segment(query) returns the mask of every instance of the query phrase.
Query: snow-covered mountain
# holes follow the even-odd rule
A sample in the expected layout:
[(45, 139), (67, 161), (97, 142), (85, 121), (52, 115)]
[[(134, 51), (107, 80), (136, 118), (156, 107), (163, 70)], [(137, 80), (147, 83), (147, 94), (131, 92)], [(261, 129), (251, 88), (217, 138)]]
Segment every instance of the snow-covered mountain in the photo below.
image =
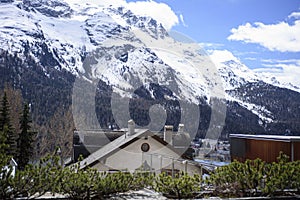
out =
[[(184, 101), (191, 104), (199, 105), (199, 109), (210, 109), (207, 115), (201, 116), (198, 134), (203, 136), (209, 125), (203, 122), (210, 120), (214, 109), (212, 103), (212, 99), (226, 100), (227, 107), (224, 133), (252, 132), (269, 133), (276, 131), (280, 134), (288, 129), (299, 135), (300, 131), (299, 123), (292, 123), (300, 117), (298, 100), (300, 96), (300, 88), (292, 85), (280, 83), (275, 77), (266, 77), (255, 73), (237, 59), (226, 59), (220, 60), (210, 57), (195, 44), (176, 41), (172, 38), (160, 23), (149, 17), (138, 16), (125, 7), (117, 5), (82, 3), (78, 4), (75, 0), (60, 1), (56, 0), (24, 0), (8, 1), (2, 0), (0, 4), (0, 67), (2, 79), (1, 85), (8, 81), (13, 83), (17, 88), (21, 88), (25, 98), (39, 106), (51, 103), (57, 98), (64, 103), (53, 103), (57, 106), (72, 104), (71, 96), (74, 82), (79, 78), (89, 83), (101, 80), (101, 88), (106, 88), (106, 93), (110, 90), (118, 94), (120, 98), (146, 98), (156, 101)], [(38, 86), (40, 91), (49, 88), (50, 94), (42, 92), (36, 97), (31, 91)], [(294, 103), (287, 104), (290, 100)], [(61, 97), (53, 97), (54, 94)], [(108, 124), (107, 120), (102, 123)], [(52, 113), (42, 108), (46, 112)]]
[(280, 82), (276, 77), (260, 73), (257, 73), (250, 69), (245, 65), (237, 58), (233, 54), (227, 50), (209, 50), (210, 56), (212, 60), (215, 64), (219, 71), (220, 75), (223, 79), (224, 86), (226, 90), (233, 89), (239, 87), (247, 82), (254, 82), (261, 81), (283, 88), (285, 88), (299, 92), (300, 92), (300, 87), (287, 82)]

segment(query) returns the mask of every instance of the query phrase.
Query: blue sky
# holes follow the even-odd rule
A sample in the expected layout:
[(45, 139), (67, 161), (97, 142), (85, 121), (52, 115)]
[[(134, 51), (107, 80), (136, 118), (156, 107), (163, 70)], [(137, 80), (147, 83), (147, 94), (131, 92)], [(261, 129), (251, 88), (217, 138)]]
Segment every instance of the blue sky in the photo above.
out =
[[(295, 84), (300, 86), (300, 80), (297, 79), (300, 75), (300, 0), (157, 0), (147, 1), (127, 0), (127, 2), (133, 10), (147, 13), (155, 18), (157, 15), (161, 15), (157, 19), (165, 22), (165, 25), (171, 29), (187, 35), (204, 46), (206, 50), (217, 50), (229, 52), (250, 68), (259, 73), (268, 73), (277, 77), (282, 80), (287, 79)], [(166, 12), (158, 11), (160, 6)], [(153, 7), (152, 11), (149, 7)]]
[[(224, 48), (229, 50), (238, 56), (248, 67), (253, 68), (261, 67), (260, 62), (256, 62), (248, 58), (267, 59), (290, 59), (296, 57), (300, 58), (299, 53), (286, 53), (275, 51), (270, 51), (260, 45), (255, 44), (246, 44), (240, 41), (231, 41), (227, 39), (231, 34), (231, 29), (247, 23), (251, 23), (260, 22), (266, 24), (275, 24), (283, 21), (292, 22), (288, 17), (291, 13), (299, 11), (300, 5), (300, 0), (196, 0), (180, 1), (168, 0), (166, 1), (161, 1), (168, 4), (174, 11), (183, 15), (186, 27), (182, 25), (174, 26), (173, 29), (188, 35), (197, 41), (203, 43), (215, 43), (225, 46), (216, 46), (216, 48)], [(254, 52), (260, 53), (257, 55), (253, 55)]]

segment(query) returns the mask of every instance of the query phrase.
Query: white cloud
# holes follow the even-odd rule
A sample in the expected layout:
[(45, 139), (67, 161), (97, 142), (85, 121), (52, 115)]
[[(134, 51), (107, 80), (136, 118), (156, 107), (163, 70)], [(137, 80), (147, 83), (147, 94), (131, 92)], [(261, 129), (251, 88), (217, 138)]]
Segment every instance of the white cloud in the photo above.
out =
[(274, 60), (270, 59), (266, 60), (262, 60), (264, 68), (260, 68), (253, 70), (257, 73), (260, 73), (270, 77), (273, 76), (279, 81), (286, 84), (290, 83), (296, 86), (300, 87), (300, 78), (299, 80), (300, 74), (300, 59), (279, 60), (275, 59)]
[(239, 56), (244, 56), (255, 55), (260, 54), (256, 51), (248, 51), (244, 52), (234, 51), (234, 55)]
[[(243, 41), (247, 43), (255, 43), (260, 45), (272, 51), (289, 52), (300, 52), (300, 20), (296, 20), (293, 24), (289, 24), (285, 22), (281, 22), (276, 24), (264, 24), (260, 22), (257, 22), (253, 24), (247, 23), (245, 25), (241, 25), (237, 28), (233, 28), (231, 31), (232, 34), (227, 38), (228, 40)], [(291, 15), (295, 16), (297, 15), (292, 13)]]
[(151, 1), (145, 1), (129, 2), (126, 7), (131, 10), (131, 11), (137, 15), (147, 16), (151, 17), (162, 24), (167, 30), (169, 30), (174, 26), (180, 23), (178, 17), (171, 8), (170, 6), (164, 3), (158, 3), (154, 1), (150, 0)]
[(282, 66), (282, 68), (270, 68), (274, 70), (272, 70), (266, 71), (268, 72), (263, 72), (263, 74), (276, 77), (276, 79), (280, 81), (282, 83), (286, 83), (286, 84), (290, 83), (294, 85), (299, 87), (300, 85), (300, 79), (299, 81), (300, 73), (300, 66), (284, 65), (286, 66)]
[(256, 61), (257, 59), (258, 58), (251, 57), (247, 57), (243, 59), (246, 59), (244, 60)]
[(201, 47), (208, 50), (219, 49), (224, 47), (224, 44), (218, 43), (198, 43)]
[(185, 23), (184, 18), (182, 14), (179, 15), (180, 19), (181, 22), (184, 27), (188, 27), (189, 26)]
[(128, 2), (125, 0), (83, 0), (85, 1), (79, 0), (65, 0), (65, 1), (73, 6), (78, 7), (84, 7), (86, 4), (93, 5), (95, 9), (95, 12), (100, 8), (104, 6), (106, 7), (111, 5), (114, 7), (118, 7), (122, 6), (130, 10), (135, 14), (137, 15), (150, 17), (154, 19), (163, 25), (166, 30), (169, 30), (174, 26), (180, 23), (182, 23), (185, 27), (185, 24), (184, 19), (182, 14), (179, 15), (179, 17), (177, 16), (170, 6), (164, 3), (158, 3), (152, 0), (141, 1), (133, 2)]
[(238, 62), (240, 62), (238, 58), (233, 55), (230, 51), (226, 50), (208, 50), (208, 52), (212, 61), (218, 66), (221, 63), (232, 60)]
[(276, 63), (274, 64), (279, 63), (291, 63), (298, 64), (300, 67), (300, 60), (298, 59), (286, 59), (282, 60), (278, 59), (262, 59), (264, 60), (260, 60), (264, 63), (272, 63), (272, 64)]
[(275, 67), (272, 67), (268, 68), (257, 68), (252, 70), (257, 73), (272, 74), (273, 77), (276, 73), (276, 75), (275, 78), (277, 75), (277, 73), (281, 73), (284, 71), (282, 70), (284, 69)]
[(292, 83), (293, 85), (300, 86), (300, 78), (299, 80), (300, 74), (300, 66), (287, 65), (283, 65), (285, 66), (282, 66), (283, 71), (282, 73), (277, 75), (277, 79), (280, 81), (288, 83)]
[(293, 18), (300, 19), (300, 12), (295, 12), (291, 13), (288, 17), (289, 18)]

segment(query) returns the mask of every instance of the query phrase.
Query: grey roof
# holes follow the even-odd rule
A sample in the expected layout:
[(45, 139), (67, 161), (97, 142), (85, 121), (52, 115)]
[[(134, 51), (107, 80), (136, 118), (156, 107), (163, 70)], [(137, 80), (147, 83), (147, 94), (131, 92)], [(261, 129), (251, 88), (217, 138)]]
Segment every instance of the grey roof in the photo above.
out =
[(78, 135), (80, 139), (81, 143), (82, 141), (85, 146), (97, 146), (97, 147), (106, 145), (107, 144), (112, 140), (126, 133), (125, 131), (119, 130), (118, 131), (114, 130), (113, 131), (109, 130), (76, 130), (75, 132), (74, 130), (74, 135)]
[(104, 146), (102, 148), (95, 152), (91, 154), (86, 158), (80, 162), (80, 168), (85, 168), (85, 167), (90, 165), (109, 154), (113, 152), (122, 146), (126, 144), (136, 138), (140, 137), (145, 134), (147, 133), (149, 135), (154, 135), (152, 132), (147, 129), (135, 129), (136, 133), (132, 135), (128, 135), (127, 133), (121, 136)]
[(229, 137), (232, 138), (241, 138), (248, 139), (265, 140), (281, 141), (286, 142), (300, 142), (300, 136), (293, 136), (275, 135), (259, 135), (241, 134), (230, 134)]

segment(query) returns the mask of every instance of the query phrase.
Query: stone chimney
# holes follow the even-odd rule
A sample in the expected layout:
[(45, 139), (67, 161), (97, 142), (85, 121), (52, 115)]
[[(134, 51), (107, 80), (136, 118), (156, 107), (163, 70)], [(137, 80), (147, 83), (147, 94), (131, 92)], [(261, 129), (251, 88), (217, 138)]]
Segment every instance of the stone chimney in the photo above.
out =
[(179, 124), (178, 129), (178, 133), (184, 133), (184, 124)]
[(171, 145), (173, 145), (173, 126), (171, 125), (166, 125), (164, 128), (164, 140)]
[(135, 131), (135, 123), (131, 118), (128, 122), (128, 136), (134, 135)]

